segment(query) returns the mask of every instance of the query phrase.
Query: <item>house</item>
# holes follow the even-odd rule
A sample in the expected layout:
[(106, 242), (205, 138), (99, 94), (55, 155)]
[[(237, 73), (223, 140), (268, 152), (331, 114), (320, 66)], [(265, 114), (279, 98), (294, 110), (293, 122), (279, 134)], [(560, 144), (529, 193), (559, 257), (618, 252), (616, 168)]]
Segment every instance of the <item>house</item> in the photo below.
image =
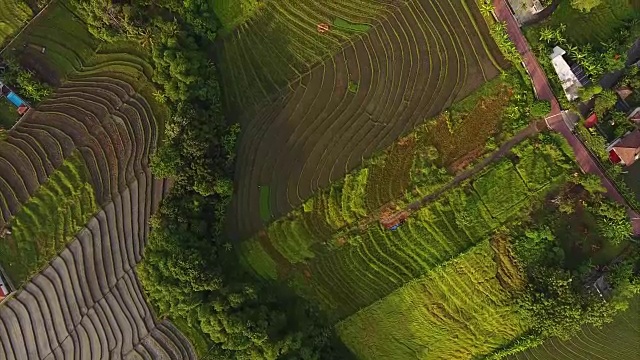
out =
[(589, 81), (583, 70), (579, 66), (575, 65), (572, 68), (567, 62), (563, 56), (567, 52), (559, 46), (553, 48), (553, 52), (550, 56), (555, 70), (559, 78), (566, 96), (569, 101), (572, 101), (578, 98), (578, 90), (582, 87)]
[(626, 100), (629, 96), (633, 94), (633, 90), (630, 87), (626, 86), (622, 86), (618, 88), (617, 87), (616, 91), (622, 101), (626, 101)]
[(637, 126), (640, 126), (640, 107), (637, 107), (629, 113), (628, 118), (629, 120)]
[(597, 125), (598, 119), (597, 114), (593, 113), (586, 119), (585, 123), (585, 127), (588, 128), (592, 128)]
[(627, 166), (632, 164), (640, 158), (640, 129), (636, 129), (615, 140), (608, 146), (607, 150), (609, 153), (609, 157), (612, 162)]
[(4, 300), (11, 292), (6, 284), (5, 280), (3, 279), (1, 275), (0, 276), (0, 302)]
[(1, 283), (0, 284), (0, 302), (4, 300), (9, 294), (9, 292), (5, 285)]
[(592, 287), (599, 296), (604, 299), (608, 297), (610, 294), (612, 289), (609, 283), (605, 280), (605, 277), (606, 276), (602, 275), (599, 277), (593, 282)]
[(17, 108), (17, 112), (21, 115), (24, 115), (30, 108), (28, 104), (7, 86), (0, 81), (0, 97), (4, 96), (11, 103)]
[(520, 26), (529, 22), (530, 22), (536, 18), (535, 15), (542, 11), (544, 7), (540, 1), (541, 0), (508, 0), (509, 6), (510, 11), (514, 16)]
[(388, 230), (394, 231), (398, 229), (401, 225), (405, 223), (410, 214), (406, 211), (401, 211), (401, 212), (390, 214), (383, 214), (380, 220), (381, 224)]

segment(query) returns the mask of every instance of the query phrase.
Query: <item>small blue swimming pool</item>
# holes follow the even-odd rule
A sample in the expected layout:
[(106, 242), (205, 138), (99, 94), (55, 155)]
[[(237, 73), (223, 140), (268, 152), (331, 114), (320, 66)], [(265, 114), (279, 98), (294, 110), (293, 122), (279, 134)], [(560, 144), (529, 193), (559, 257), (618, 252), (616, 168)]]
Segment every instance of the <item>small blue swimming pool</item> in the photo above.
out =
[(25, 101), (21, 99), (18, 95), (13, 92), (11, 92), (6, 96), (9, 101), (17, 107), (19, 107), (23, 105), (26, 105)]

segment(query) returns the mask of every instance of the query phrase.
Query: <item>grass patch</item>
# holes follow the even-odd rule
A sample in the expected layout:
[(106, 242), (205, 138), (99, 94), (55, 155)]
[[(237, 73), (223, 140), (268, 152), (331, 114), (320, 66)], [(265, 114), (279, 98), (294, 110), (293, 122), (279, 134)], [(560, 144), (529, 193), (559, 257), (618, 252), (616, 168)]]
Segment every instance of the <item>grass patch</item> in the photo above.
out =
[(541, 25), (556, 28), (562, 24), (566, 25), (566, 29), (565, 36), (569, 42), (578, 45), (584, 45), (589, 43), (599, 47), (601, 42), (607, 42), (612, 36), (617, 35), (615, 31), (629, 21), (640, 16), (638, 2), (630, 0), (606, 0), (589, 12), (582, 12), (572, 7), (569, 1), (562, 1), (550, 18)]
[(348, 91), (354, 94), (355, 94), (358, 92), (359, 88), (359, 83), (355, 81), (349, 81), (348, 86)]
[(353, 315), (337, 325), (339, 335), (346, 345), (361, 359), (464, 359), (477, 358), (507, 343), (527, 330), (529, 320), (518, 317), (511, 293), (516, 289), (504, 288), (496, 276), (498, 265), (493, 259), (494, 253), (489, 244), (485, 241), (451, 261), (431, 271), (425, 276), (412, 281), (383, 299)]
[[(542, 156), (535, 156), (536, 150), (531, 142), (525, 142), (515, 147), (512, 151), (517, 157), (516, 164), (516, 169), (525, 182), (530, 191), (534, 191), (539, 189), (549, 183), (553, 177), (560, 175), (556, 172), (552, 171), (558, 168), (549, 167), (547, 164), (554, 161), (553, 157), (545, 156), (547, 153), (542, 154)], [(558, 152), (557, 156), (562, 156), (562, 154)]]
[(272, 241), (273, 245), (285, 258), (292, 263), (298, 263), (314, 257), (314, 253), (310, 251), (310, 246), (313, 244), (312, 237), (302, 221), (297, 221), (283, 221), (277, 222), (268, 228), (269, 237)]
[(339, 29), (345, 30), (347, 31), (364, 33), (369, 31), (371, 28), (371, 26), (367, 24), (353, 23), (341, 18), (336, 18), (333, 22), (333, 26)]
[(640, 296), (636, 296), (627, 310), (617, 315), (613, 322), (604, 325), (600, 328), (585, 326), (581, 332), (573, 338), (564, 341), (557, 339), (550, 339), (541, 346), (528, 350), (510, 358), (520, 360), (532, 359), (547, 360), (601, 359), (632, 360), (637, 360), (638, 356), (637, 345), (640, 338)]
[(525, 199), (527, 196), (528, 191), (522, 179), (514, 167), (512, 162), (508, 160), (503, 160), (483, 175), (478, 179), (474, 181), (473, 186), (480, 196), (482, 200), (494, 217), (497, 217)]
[(32, 11), (26, 3), (21, 0), (4, 0), (0, 2), (0, 46), (11, 40), (11, 36), (20, 30), (20, 29), (33, 15)]
[(16, 107), (12, 104), (4, 97), (0, 97), (0, 128), (9, 129), (15, 124), (18, 119), (18, 115)]
[(253, 242), (249, 241), (241, 244), (240, 259), (244, 260), (244, 265), (248, 268), (252, 269), (259, 276), (266, 280), (276, 280), (278, 276), (277, 271), (276, 263), (267, 253), (259, 242)]
[(598, 223), (599, 217), (593, 210), (594, 197), (590, 195), (580, 186), (575, 186), (571, 190), (557, 196), (563, 201), (570, 204), (574, 212), (568, 213), (556, 211), (554, 204), (549, 204), (548, 208), (554, 210), (548, 210), (546, 219), (540, 221), (550, 224), (566, 256), (565, 264), (567, 268), (577, 269), (588, 260), (594, 266), (608, 264), (624, 251), (630, 242), (623, 240), (620, 244), (614, 245), (600, 234)]
[(10, 222), (12, 234), (0, 243), (0, 252), (3, 256), (3, 266), (15, 284), (19, 286), (40, 270), (66, 246), (98, 210), (93, 189), (91, 185), (87, 168), (79, 152), (75, 152), (49, 178), (25, 204)]
[(270, 205), (270, 188), (266, 185), (262, 185), (260, 188), (260, 201), (259, 205), (260, 209), (260, 214), (262, 221), (266, 223), (271, 220), (272, 216)]

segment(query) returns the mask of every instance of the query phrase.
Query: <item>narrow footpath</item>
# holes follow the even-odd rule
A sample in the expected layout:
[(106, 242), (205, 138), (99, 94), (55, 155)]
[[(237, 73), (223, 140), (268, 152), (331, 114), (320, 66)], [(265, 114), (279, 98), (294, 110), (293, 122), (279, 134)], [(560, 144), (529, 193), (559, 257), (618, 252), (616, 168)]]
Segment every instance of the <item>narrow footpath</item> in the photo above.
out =
[(529, 126), (522, 130), (500, 146), (497, 150), (469, 169), (457, 175), (443, 187), (432, 193), (427, 195), (420, 199), (408, 205), (407, 210), (412, 212), (418, 210), (439, 197), (444, 193), (452, 188), (457, 186), (462, 182), (474, 176), (482, 171), (489, 165), (502, 159), (517, 144), (528, 138), (538, 134), (544, 127), (543, 122), (532, 122)]
[(549, 128), (562, 134), (573, 149), (576, 160), (583, 172), (597, 175), (606, 189), (608, 197), (626, 206), (633, 228), (634, 234), (640, 237), (640, 215), (629, 207), (624, 199), (612, 182), (604, 173), (584, 144), (580, 141), (567, 125), (563, 118), (559, 104), (552, 91), (547, 78), (531, 49), (516, 20), (510, 10), (506, 0), (493, 0), (496, 18), (506, 23), (508, 35), (516, 46), (523, 59), (524, 64), (532, 80), (537, 97), (542, 100), (547, 100), (551, 102), (552, 111), (545, 119)]

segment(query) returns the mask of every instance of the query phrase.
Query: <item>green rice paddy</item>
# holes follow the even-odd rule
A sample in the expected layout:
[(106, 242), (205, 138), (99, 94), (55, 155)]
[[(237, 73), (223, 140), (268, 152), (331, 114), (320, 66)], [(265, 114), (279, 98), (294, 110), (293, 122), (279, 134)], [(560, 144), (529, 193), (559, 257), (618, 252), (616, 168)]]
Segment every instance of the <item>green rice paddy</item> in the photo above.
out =
[(26, 24), (33, 15), (32, 11), (27, 4), (27, 3), (21, 0), (4, 0), (0, 2), (0, 48), (11, 38), (11, 36), (18, 32), (24, 24)]
[(359, 359), (467, 359), (478, 358), (507, 343), (527, 330), (531, 319), (524, 319), (517, 314), (511, 293), (514, 289), (504, 288), (496, 276), (498, 265), (494, 260), (494, 251), (486, 240), (466, 252), (428, 272), (425, 276), (413, 280), (383, 299), (361, 310), (337, 325), (338, 334)]
[(17, 287), (26, 281), (35, 273), (39, 271), (69, 243), (73, 240), (76, 234), (98, 210), (94, 193), (86, 166), (79, 152), (76, 152), (62, 164), (36, 192), (15, 216), (11, 223), (11, 234), (7, 238), (0, 242), (0, 253), (3, 260), (3, 266)]

